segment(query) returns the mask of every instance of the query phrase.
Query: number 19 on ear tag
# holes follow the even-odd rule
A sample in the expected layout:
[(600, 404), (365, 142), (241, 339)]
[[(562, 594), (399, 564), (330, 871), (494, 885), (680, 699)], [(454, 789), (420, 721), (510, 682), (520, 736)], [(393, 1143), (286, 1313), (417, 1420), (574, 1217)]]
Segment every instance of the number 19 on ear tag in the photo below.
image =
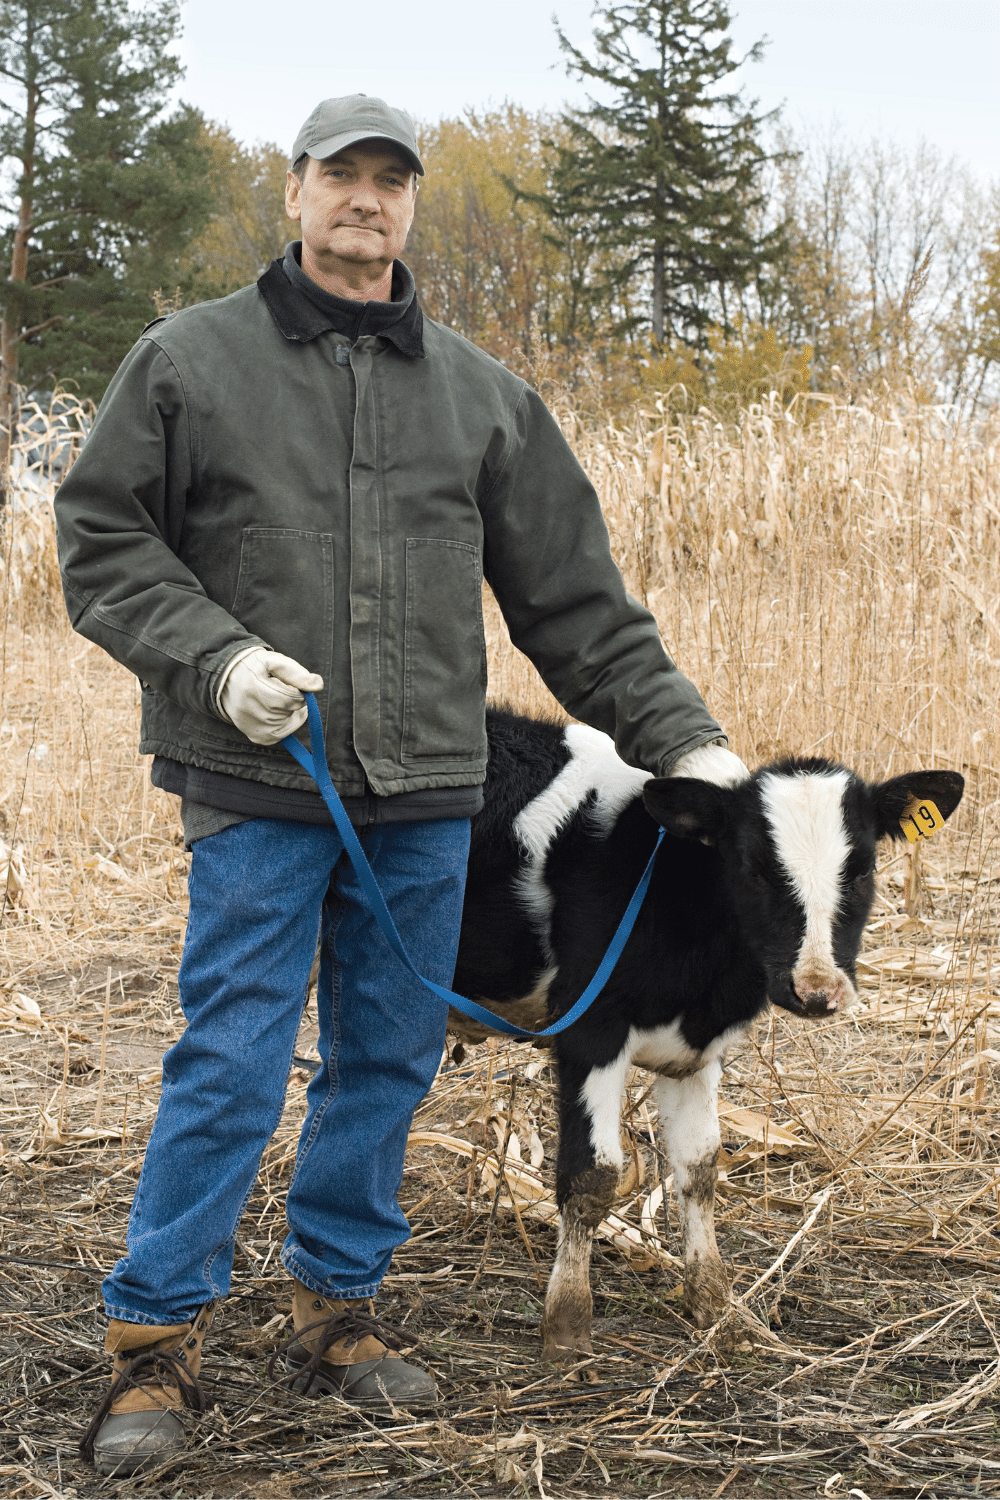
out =
[(912, 845), (922, 838), (928, 838), (944, 825), (945, 820), (935, 803), (927, 799), (911, 798), (899, 820), (900, 826), (906, 838)]

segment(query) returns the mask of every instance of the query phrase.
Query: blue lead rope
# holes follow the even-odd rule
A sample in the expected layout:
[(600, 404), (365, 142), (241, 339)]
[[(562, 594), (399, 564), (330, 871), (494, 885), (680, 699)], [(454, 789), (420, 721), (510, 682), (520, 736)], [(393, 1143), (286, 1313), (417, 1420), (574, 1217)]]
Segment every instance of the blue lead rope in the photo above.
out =
[(360, 843), (331, 779), (327, 765), (321, 718), (314, 694), (306, 693), (311, 755), (292, 734), (281, 741), (282, 745), (313, 778), (332, 817), (376, 921), (393, 952), (418, 980), (436, 996), (464, 1014), (504, 1034), (524, 1038), (553, 1036), (567, 1028), (583, 1015), (604, 988), (630, 935), (651, 879), (655, 859), (664, 835), (662, 828), (644, 872), (608, 949), (591, 981), (571, 1009), (560, 1019), (542, 1031), (535, 1032), (523, 1029), (474, 1002), (422, 976), (412, 962), (400, 938)]

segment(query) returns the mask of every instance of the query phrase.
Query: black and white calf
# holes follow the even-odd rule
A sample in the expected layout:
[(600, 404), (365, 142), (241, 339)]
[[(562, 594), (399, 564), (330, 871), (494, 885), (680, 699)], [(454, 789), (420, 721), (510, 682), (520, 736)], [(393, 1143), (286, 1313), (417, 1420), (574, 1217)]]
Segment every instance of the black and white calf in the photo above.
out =
[[(746, 777), (742, 764), (716, 746), (684, 758), (682, 776), (654, 779), (622, 763), (607, 736), (582, 726), (561, 727), (491, 710), (488, 722), (490, 753), (484, 809), (475, 820), (455, 989), (534, 1030), (565, 1012), (584, 989), (606, 949), (663, 825), (667, 832), (637, 924), (605, 990), (582, 1019), (555, 1038), (560, 1088), (560, 1136), (557, 1167), (558, 1249), (546, 1296), (543, 1329), (546, 1356), (571, 1361), (592, 1350), (589, 1269), (593, 1232), (612, 1204), (621, 1167), (620, 1108), (630, 1065), (655, 1072), (660, 1133), (673, 1178), (681, 1226), (687, 1311), (698, 1328), (710, 1325), (724, 1309), (729, 1291), (714, 1232), (714, 1192), (719, 1144), (717, 1094), (725, 1053), (770, 1001), (799, 1016), (828, 1016), (855, 995), (855, 961), (873, 897), (876, 843), (883, 836), (902, 838), (899, 818), (911, 797), (931, 798), (948, 817), (962, 798), (963, 778), (949, 771), (917, 772), (872, 785), (830, 760), (787, 760)], [(453, 1013), (457, 1035), (485, 1035)], [(742, 775), (734, 785), (713, 784), (720, 763), (724, 779)]]

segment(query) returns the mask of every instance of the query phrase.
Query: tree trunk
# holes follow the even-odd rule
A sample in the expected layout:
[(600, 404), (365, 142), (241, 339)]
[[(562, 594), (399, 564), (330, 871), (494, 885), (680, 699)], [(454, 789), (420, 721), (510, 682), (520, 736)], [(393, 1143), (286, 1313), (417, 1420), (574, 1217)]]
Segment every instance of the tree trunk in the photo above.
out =
[[(0, 518), (8, 505), (11, 450), (15, 435), (15, 414), (18, 370), (19, 318), (9, 304), (5, 304), (0, 322)], [(35, 166), (36, 124), (39, 96), (37, 89), (29, 84), (27, 93), (18, 220), (14, 233), (9, 281), (25, 283), (27, 279), (29, 242), (32, 228), (33, 194)]]
[(662, 241), (658, 241), (654, 244), (653, 255), (652, 323), (652, 339), (657, 348), (662, 348), (664, 336), (665, 308), (665, 247)]
[[(14, 436), (14, 417), (18, 370), (17, 335), (18, 331), (17, 324), (9, 307), (5, 306), (0, 321), (0, 525), (8, 503), (11, 449)], [(16, 279), (12, 269), (11, 280)]]
[[(663, 349), (665, 316), (665, 266), (666, 246), (664, 235), (665, 192), (666, 186), (662, 154), (655, 175), (654, 191), (655, 211), (654, 222), (652, 308), (651, 327), (652, 341), (658, 353)], [(668, 74), (671, 64), (671, 30), (668, 19), (669, 5), (662, 4), (654, 8), (657, 26), (658, 69), (657, 74), (658, 89), (656, 103), (657, 142), (660, 153), (668, 137), (667, 100)]]

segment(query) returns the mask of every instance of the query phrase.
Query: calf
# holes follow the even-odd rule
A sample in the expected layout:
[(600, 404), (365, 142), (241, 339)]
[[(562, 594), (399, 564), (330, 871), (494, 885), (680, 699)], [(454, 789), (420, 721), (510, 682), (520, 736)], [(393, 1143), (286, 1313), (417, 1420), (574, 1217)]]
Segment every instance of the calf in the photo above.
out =
[[(552, 1041), (558, 1058), (560, 1129), (557, 1166), (558, 1252), (547, 1290), (542, 1328), (546, 1357), (571, 1362), (591, 1352), (590, 1255), (594, 1230), (612, 1205), (623, 1160), (619, 1112), (628, 1069), (638, 1065), (654, 1072), (662, 1145), (673, 1174), (682, 1237), (685, 1306), (696, 1327), (710, 1326), (726, 1308), (729, 1288), (714, 1236), (714, 1194), (718, 1148), (717, 1091), (727, 1050), (770, 1001), (798, 1016), (828, 1017), (855, 997), (855, 963), (874, 892), (876, 843), (883, 836), (902, 838), (899, 818), (911, 798), (932, 799), (947, 818), (962, 799), (963, 777), (948, 771), (917, 772), (870, 784), (842, 766), (824, 759), (785, 760), (728, 787), (684, 777), (653, 778), (622, 763), (606, 735), (580, 725), (561, 727), (493, 709), (488, 718), (490, 753), (483, 811), (475, 817), (455, 989), (533, 1030), (567, 1012), (600, 963), (651, 852), (659, 824), (667, 831), (637, 923), (607, 985), (587, 1013)], [(475, 1027), (452, 1012), (456, 1034), (477, 1037)]]

